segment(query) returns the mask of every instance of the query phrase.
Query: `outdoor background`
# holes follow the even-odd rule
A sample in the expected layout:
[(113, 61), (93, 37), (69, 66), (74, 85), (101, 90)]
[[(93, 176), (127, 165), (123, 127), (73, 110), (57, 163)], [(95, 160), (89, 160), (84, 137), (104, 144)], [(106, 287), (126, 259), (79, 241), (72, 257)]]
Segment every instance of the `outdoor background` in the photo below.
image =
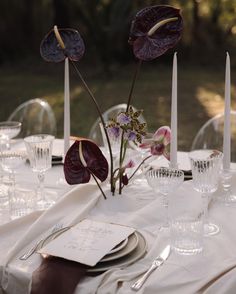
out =
[[(55, 112), (57, 118), (58, 136), (63, 137), (63, 84), (64, 64), (51, 64), (43, 61), (39, 53), (40, 42), (44, 36), (55, 24), (60, 28), (68, 27), (77, 29), (80, 33), (84, 40), (86, 48), (85, 55), (78, 65), (83, 75), (97, 99), (103, 111), (113, 105), (126, 102), (136, 62), (131, 49), (127, 42), (132, 19), (138, 10), (150, 5), (163, 4), (172, 5), (181, 9), (184, 22), (184, 30), (182, 40), (175, 49), (153, 61), (144, 63), (141, 69), (135, 89), (132, 104), (137, 108), (144, 109), (144, 116), (148, 123), (148, 130), (153, 131), (162, 125), (170, 125), (170, 108), (172, 61), (174, 50), (178, 51), (178, 85), (179, 149), (188, 150), (199, 127), (210, 118), (223, 110), (224, 94), (225, 55), (228, 50), (231, 56), (232, 76), (232, 107), (235, 108), (236, 82), (236, 0), (186, 0), (180, 1), (95, 0), (1, 0), (0, 5), (0, 120), (6, 120), (15, 107), (24, 101), (38, 97), (43, 97), (49, 102)], [(86, 136), (97, 117), (96, 111), (71, 66), (71, 135)]]

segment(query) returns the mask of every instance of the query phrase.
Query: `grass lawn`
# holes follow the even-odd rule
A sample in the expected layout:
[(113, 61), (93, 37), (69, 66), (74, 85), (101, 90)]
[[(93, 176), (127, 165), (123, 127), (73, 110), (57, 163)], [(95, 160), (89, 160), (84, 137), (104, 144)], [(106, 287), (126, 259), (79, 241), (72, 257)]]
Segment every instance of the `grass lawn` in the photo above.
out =
[[(216, 69), (209, 69), (205, 67), (195, 67), (191, 66), (181, 68), (179, 64), (178, 79), (178, 124), (179, 149), (184, 150), (189, 150), (193, 139), (200, 126), (210, 118), (223, 110), (224, 97), (224, 68)], [(24, 101), (32, 98), (41, 97), (45, 98), (51, 105), (56, 115), (58, 126), (58, 137), (62, 137), (63, 133), (63, 64), (51, 65), (47, 64), (35, 69), (24, 67), (8, 67), (0, 68), (0, 95), (1, 99), (0, 120), (6, 120), (9, 115), (15, 107)], [(135, 88), (132, 104), (137, 108), (144, 110), (144, 116), (148, 123), (148, 127), (149, 131), (153, 131), (162, 125), (170, 125), (171, 71), (171, 67), (164, 66), (157, 63), (151, 67), (146, 64), (143, 65)], [(103, 111), (113, 105), (126, 102), (131, 82), (132, 74), (134, 70), (134, 66), (128, 65), (114, 71), (112, 77), (107, 78), (99, 73), (95, 74), (95, 69), (85, 71), (81, 65), (81, 73), (85, 72), (84, 76), (88, 84), (89, 84)], [(86, 136), (90, 128), (97, 117), (96, 110), (89, 97), (82, 87), (71, 67), (71, 134), (77, 136)], [(235, 71), (232, 71), (232, 107), (236, 107), (235, 96), (236, 92)]]

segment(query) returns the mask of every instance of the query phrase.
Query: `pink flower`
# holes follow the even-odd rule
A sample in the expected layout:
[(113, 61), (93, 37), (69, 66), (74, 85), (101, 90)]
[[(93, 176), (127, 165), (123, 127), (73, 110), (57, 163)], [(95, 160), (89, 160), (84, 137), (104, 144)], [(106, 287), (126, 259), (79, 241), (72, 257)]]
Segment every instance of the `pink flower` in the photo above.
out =
[(125, 168), (131, 168), (135, 167), (135, 164), (133, 160), (131, 159), (125, 166)]
[(150, 151), (152, 155), (156, 155), (160, 156), (161, 155), (165, 156), (169, 161), (170, 159), (170, 141), (171, 131), (169, 127), (168, 126), (164, 126), (162, 127), (161, 127), (156, 131), (151, 139), (144, 139), (142, 145), (141, 143), (140, 148), (150, 148)]

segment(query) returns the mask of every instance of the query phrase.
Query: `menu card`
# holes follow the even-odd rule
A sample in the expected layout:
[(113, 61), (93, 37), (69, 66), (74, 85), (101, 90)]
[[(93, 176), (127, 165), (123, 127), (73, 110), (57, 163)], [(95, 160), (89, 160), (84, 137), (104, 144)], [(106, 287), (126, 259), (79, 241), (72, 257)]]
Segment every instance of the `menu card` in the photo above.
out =
[(85, 219), (59, 236), (55, 239), (50, 242), (45, 246), (38, 251), (40, 253), (59, 257), (74, 261), (91, 266), (95, 266), (109, 251), (135, 231), (133, 228), (120, 225), (101, 222)]

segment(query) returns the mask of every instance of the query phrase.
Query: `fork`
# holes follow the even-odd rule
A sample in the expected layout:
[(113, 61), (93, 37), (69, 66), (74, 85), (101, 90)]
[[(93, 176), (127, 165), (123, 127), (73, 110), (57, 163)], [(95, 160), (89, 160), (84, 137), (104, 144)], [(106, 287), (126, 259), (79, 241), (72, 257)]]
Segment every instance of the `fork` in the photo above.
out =
[(45, 236), (40, 239), (26, 252), (21, 256), (18, 258), (21, 260), (26, 260), (33, 254), (34, 254), (38, 247), (40, 243), (44, 241), (44, 240), (48, 238), (53, 234), (60, 231), (60, 230), (64, 229), (62, 224), (60, 223), (59, 223), (55, 225), (51, 230), (48, 235)]

